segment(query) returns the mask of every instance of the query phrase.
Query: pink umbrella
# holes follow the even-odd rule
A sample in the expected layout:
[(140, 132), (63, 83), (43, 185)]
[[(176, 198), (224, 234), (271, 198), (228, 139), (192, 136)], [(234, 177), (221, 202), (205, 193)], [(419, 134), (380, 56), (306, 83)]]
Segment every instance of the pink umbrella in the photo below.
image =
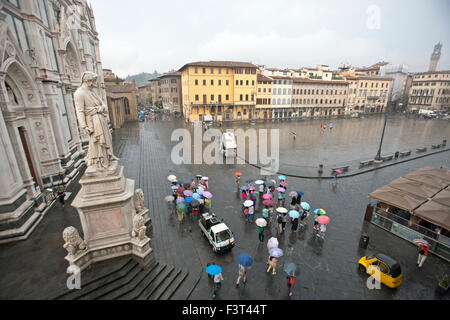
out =
[(205, 191), (203, 194), (204, 197), (210, 199), (214, 196), (208, 191)]
[(330, 223), (330, 219), (329, 217), (325, 215), (322, 215), (318, 217), (317, 220), (318, 223), (321, 224), (325, 225)]
[(284, 192), (287, 191), (283, 188), (279, 187), (278, 186), (276, 190), (280, 192)]
[(334, 171), (339, 174), (342, 174), (343, 172), (341, 170), (337, 169)]
[(264, 193), (266, 194), (263, 194), (262, 198), (265, 200), (269, 200), (272, 199), (273, 195), (272, 197), (272, 194)]
[(255, 186), (253, 185), (249, 185), (249, 190), (255, 190)]
[(275, 202), (272, 200), (264, 200), (263, 203), (263, 205), (268, 206), (270, 207), (275, 205)]
[(284, 181), (280, 183), (281, 186), (286, 187), (288, 186), (288, 183)]
[(176, 201), (177, 205), (178, 203), (182, 203), (186, 200), (182, 197), (177, 197)]
[(421, 245), (429, 247), (430, 246), (429, 242), (423, 239), (416, 239), (412, 241), (414, 242), (414, 243), (418, 245)]
[(185, 196), (190, 197), (193, 195), (193, 192), (189, 190), (185, 190), (183, 193)]

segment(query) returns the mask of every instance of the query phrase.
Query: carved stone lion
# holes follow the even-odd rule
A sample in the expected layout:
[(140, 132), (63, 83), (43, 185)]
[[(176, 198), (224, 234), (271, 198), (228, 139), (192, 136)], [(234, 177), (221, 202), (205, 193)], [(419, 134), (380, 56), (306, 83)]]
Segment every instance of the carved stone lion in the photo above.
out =
[(63, 232), (63, 238), (65, 242), (65, 243), (63, 247), (67, 250), (70, 255), (75, 255), (82, 251), (86, 250), (87, 246), (85, 242), (80, 236), (76, 228), (75, 228), (71, 226), (66, 228), (65, 228)]
[(140, 241), (144, 240), (146, 236), (145, 233), (146, 233), (145, 220), (141, 215), (136, 214), (133, 219), (133, 226), (132, 237)]
[(134, 200), (136, 213), (138, 213), (138, 214), (145, 210), (144, 203), (144, 194), (142, 190), (143, 189), (136, 189), (134, 195)]

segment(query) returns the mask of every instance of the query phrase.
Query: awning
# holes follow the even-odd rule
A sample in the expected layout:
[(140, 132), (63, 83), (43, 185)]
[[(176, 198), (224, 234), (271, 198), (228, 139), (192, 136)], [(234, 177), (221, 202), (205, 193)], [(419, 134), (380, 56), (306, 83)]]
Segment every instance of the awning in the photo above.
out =
[(387, 185), (369, 194), (369, 197), (379, 201), (410, 212), (411, 212), (422, 204), (426, 201), (426, 199), (419, 197), (413, 195), (413, 194), (396, 189)]
[(417, 170), (417, 171), (411, 173), (404, 176), (402, 177), (404, 178), (412, 180), (417, 181), (420, 183), (427, 185), (431, 187), (436, 187), (440, 189), (447, 187), (450, 183), (447, 178), (445, 170), (441, 170), (441, 175), (439, 176), (434, 172), (430, 172)]
[(439, 203), (450, 207), (450, 187), (447, 187), (447, 188), (438, 193), (435, 197), (432, 198), (432, 200)]
[(425, 200), (433, 196), (441, 190), (441, 188), (429, 186), (421, 183), (417, 181), (408, 179), (402, 177), (388, 184), (390, 187), (409, 193), (418, 198)]
[(414, 211), (413, 215), (414, 215), (423, 219), (436, 225), (444, 228), (448, 230), (450, 229), (450, 207), (441, 204), (432, 200), (427, 202), (419, 208)]

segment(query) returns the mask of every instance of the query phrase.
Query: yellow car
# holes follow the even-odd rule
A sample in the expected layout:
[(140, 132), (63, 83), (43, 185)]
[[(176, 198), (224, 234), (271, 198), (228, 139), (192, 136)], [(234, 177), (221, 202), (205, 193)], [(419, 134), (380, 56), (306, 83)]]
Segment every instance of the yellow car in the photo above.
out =
[(398, 262), (392, 258), (386, 255), (382, 254), (374, 254), (376, 255), (366, 256), (362, 257), (358, 262), (360, 271), (365, 272), (373, 277), (380, 282), (391, 288), (395, 288), (399, 286), (402, 282), (402, 277), (401, 268)]

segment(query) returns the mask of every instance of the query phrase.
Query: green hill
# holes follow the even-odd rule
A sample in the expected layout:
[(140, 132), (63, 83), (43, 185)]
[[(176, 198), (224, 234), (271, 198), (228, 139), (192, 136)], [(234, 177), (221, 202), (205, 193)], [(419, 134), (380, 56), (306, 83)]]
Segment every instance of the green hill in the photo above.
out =
[(144, 85), (148, 83), (148, 79), (149, 80), (153, 79), (161, 75), (155, 69), (154, 73), (148, 73), (144, 72), (134, 75), (130, 75), (125, 78), (126, 83), (127, 82), (131, 82), (133, 78), (134, 79), (138, 87)]

